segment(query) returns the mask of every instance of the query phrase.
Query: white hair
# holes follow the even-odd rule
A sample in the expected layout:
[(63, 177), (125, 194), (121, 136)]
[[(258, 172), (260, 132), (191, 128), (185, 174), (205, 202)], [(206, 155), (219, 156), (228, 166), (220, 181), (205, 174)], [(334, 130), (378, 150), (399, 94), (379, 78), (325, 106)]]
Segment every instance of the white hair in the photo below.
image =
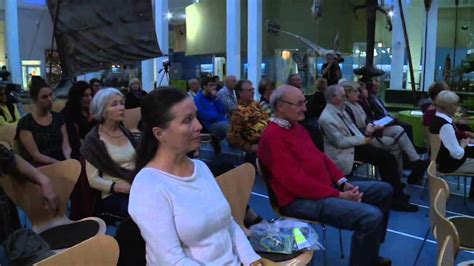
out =
[(449, 107), (455, 104), (458, 104), (460, 99), (458, 95), (455, 93), (451, 91), (447, 90), (443, 90), (436, 96), (436, 100), (435, 103), (436, 107), (441, 109), (442, 111), (446, 111)]
[(277, 103), (280, 100), (290, 91), (293, 89), (299, 89), (295, 87), (290, 85), (284, 84), (275, 90), (271, 95), (269, 100), (270, 104), (271, 107), (274, 112), (276, 111)]
[(112, 96), (117, 95), (123, 96), (123, 95), (118, 89), (109, 87), (110, 88), (105, 88), (98, 91), (94, 96), (92, 101), (90, 105), (90, 111), (93, 118), (100, 123), (103, 123), (105, 120), (104, 114), (107, 107), (107, 103), (108, 103)]

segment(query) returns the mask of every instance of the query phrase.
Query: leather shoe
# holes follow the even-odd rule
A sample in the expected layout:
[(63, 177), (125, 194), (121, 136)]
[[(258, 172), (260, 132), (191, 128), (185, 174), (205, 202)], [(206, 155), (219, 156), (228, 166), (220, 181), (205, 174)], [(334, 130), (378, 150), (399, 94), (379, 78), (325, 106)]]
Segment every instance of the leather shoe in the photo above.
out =
[(391, 207), (392, 210), (406, 212), (417, 212), (419, 208), (415, 205), (409, 203), (408, 200), (405, 200), (401, 198), (397, 198), (399, 199), (393, 199)]
[(419, 160), (412, 162), (412, 168), (411, 166), (412, 171), (409, 176), (407, 180), (408, 184), (420, 184), (423, 179), (424, 173), (427, 168), (429, 164), (429, 160)]
[(380, 266), (391, 266), (392, 264), (391, 260), (387, 258), (379, 256), (377, 261), (377, 265)]

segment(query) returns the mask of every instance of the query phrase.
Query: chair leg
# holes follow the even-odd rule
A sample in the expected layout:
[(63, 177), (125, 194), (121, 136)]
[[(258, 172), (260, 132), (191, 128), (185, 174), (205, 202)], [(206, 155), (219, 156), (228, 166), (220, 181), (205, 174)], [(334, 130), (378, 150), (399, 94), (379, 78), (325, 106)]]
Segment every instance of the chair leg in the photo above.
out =
[(413, 264), (413, 266), (416, 266), (418, 260), (421, 254), (423, 248), (426, 242), (430, 229), (430, 228), (429, 226), (426, 232), (422, 243), (417, 253), (415, 260)]
[(425, 181), (422, 192), (421, 191), (421, 195), (420, 198), (423, 199), (424, 199), (425, 191), (428, 186), (428, 181), (429, 181), (428, 177)]
[(323, 223), (321, 226), (322, 226), (323, 238), (323, 245), (325, 248), (323, 251), (324, 255), (323, 253), (323, 265), (326, 266), (327, 266), (327, 248), (326, 244), (327, 246), (326, 231), (326, 227)]
[(464, 195), (463, 204), (466, 205), (467, 201), (466, 202), (467, 196), (467, 176), (464, 176)]
[(460, 188), (460, 177), (459, 176), (455, 177), (457, 178), (457, 189), (459, 192)]
[(341, 259), (344, 259), (344, 251), (343, 247), (342, 234), (341, 229), (338, 229), (339, 233), (339, 237), (340, 251)]

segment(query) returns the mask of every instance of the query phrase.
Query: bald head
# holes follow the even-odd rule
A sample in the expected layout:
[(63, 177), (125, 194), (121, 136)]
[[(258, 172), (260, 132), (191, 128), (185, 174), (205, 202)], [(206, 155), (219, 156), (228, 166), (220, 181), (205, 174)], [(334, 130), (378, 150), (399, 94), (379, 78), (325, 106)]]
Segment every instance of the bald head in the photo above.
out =
[(229, 89), (234, 89), (235, 85), (236, 85), (237, 81), (236, 77), (232, 75), (229, 75), (225, 77), (224, 82), (225, 87)]
[(287, 120), (291, 122), (295, 122), (300, 121), (304, 119), (304, 113), (306, 110), (306, 101), (305, 97), (299, 88), (295, 87), (291, 85), (285, 84), (276, 89), (273, 93), (270, 98), (270, 104), (275, 113), (275, 116)]

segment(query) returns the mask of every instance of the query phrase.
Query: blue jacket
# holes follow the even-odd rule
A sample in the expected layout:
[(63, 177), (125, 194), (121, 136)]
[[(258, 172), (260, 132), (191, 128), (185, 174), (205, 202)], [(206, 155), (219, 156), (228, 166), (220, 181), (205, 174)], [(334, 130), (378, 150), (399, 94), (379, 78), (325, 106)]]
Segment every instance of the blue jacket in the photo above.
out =
[(216, 97), (213, 100), (205, 96), (201, 90), (194, 98), (195, 103), (198, 110), (198, 117), (204, 128), (208, 129), (214, 123), (222, 121), (227, 120), (226, 115), (226, 109), (223, 103)]

